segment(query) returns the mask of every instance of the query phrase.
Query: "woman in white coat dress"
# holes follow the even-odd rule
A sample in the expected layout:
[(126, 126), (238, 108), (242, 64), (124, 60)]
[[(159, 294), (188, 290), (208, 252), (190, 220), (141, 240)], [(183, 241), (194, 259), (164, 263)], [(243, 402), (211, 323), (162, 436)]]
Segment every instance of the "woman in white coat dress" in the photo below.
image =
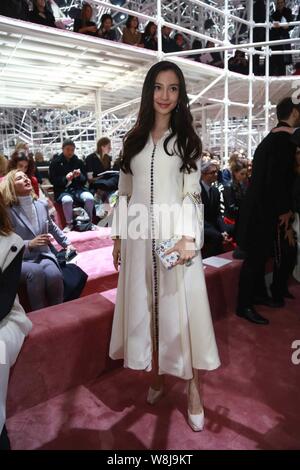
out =
[(24, 242), (19, 236), (12, 232), (10, 222), (0, 193), (0, 449), (9, 449), (10, 445), (5, 426), (6, 412), (6, 399), (10, 368), (14, 364), (22, 346), (25, 337), (30, 330), (32, 325), (18, 301), (17, 292), (21, 271), (22, 259), (24, 248)]
[[(147, 402), (155, 404), (164, 394), (164, 374), (170, 374), (188, 380), (188, 421), (193, 430), (201, 431), (204, 424), (204, 414), (199, 392), (198, 369), (215, 370), (220, 364), (210, 312), (200, 251), (203, 237), (203, 215), (200, 192), (200, 169), (201, 141), (194, 131), (183, 74), (178, 66), (172, 62), (162, 61), (151, 67), (145, 79), (137, 123), (125, 137), (122, 155), (119, 188), (119, 201), (115, 207), (112, 231), (114, 242), (113, 254), (115, 269), (120, 263), (120, 270), (109, 355), (114, 359), (124, 359), (124, 366), (138, 370), (153, 370), (153, 381), (148, 393)], [(162, 264), (155, 251), (160, 242), (175, 237), (176, 244), (169, 252), (177, 252), (181, 256), (175, 266), (168, 271)], [(124, 206), (124, 197), (130, 200), (129, 204)]]

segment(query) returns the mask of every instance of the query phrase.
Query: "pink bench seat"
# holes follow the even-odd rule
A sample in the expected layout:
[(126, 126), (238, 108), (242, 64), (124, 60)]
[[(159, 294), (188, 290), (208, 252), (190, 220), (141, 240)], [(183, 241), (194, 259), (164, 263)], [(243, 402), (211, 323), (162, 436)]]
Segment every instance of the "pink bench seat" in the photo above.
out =
[[(99, 230), (82, 232), (71, 231), (66, 235), (76, 249), (78, 253), (108, 246), (112, 246), (113, 243), (110, 237), (111, 229), (106, 227), (99, 227)], [(53, 244), (57, 250), (61, 250), (60, 246), (54, 241)]]

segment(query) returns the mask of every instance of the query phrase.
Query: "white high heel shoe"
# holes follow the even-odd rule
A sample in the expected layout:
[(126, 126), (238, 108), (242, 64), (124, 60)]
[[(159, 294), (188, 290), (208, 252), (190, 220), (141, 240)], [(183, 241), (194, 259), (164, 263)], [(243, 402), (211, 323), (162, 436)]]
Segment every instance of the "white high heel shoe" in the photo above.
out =
[(194, 414), (190, 413), (189, 408), (189, 382), (186, 387), (186, 389), (188, 397), (188, 423), (192, 430), (196, 432), (202, 431), (204, 427), (204, 409), (202, 409), (201, 413), (197, 414)]
[(156, 390), (151, 387), (149, 387), (147, 398), (147, 403), (153, 405), (159, 401), (159, 400), (162, 396), (164, 392), (164, 388), (162, 386), (160, 390)]
[(199, 414), (191, 414), (188, 409), (188, 423), (193, 431), (198, 432), (203, 430), (204, 426), (204, 410)]

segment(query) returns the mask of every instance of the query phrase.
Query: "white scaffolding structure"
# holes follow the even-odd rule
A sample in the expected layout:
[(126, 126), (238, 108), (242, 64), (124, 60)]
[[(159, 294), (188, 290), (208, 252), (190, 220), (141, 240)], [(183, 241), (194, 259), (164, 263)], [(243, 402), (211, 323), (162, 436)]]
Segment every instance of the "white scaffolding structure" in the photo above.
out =
[[(104, 12), (132, 14), (138, 17), (142, 23), (153, 20), (158, 26), (158, 48), (157, 52), (56, 29), (45, 27), (0, 16), (0, 119), (2, 148), (8, 154), (17, 137), (29, 143), (33, 150), (41, 149), (47, 154), (52, 154), (59, 150), (62, 138), (71, 137), (79, 144), (79, 153), (85, 154), (94, 148), (96, 139), (104, 133), (112, 138), (116, 154), (120, 148), (123, 135), (133, 123), (138, 109), (143, 79), (148, 68), (158, 60), (166, 59), (174, 61), (181, 67), (186, 77), (191, 106), (195, 121), (204, 142), (204, 147), (219, 150), (226, 162), (230, 150), (236, 147), (245, 148), (250, 156), (254, 147), (274, 123), (274, 109), (278, 101), (285, 96), (296, 95), (300, 87), (300, 81), (293, 76), (281, 77), (269, 77), (269, 59), (272, 54), (291, 54), (296, 57), (300, 52), (300, 38), (269, 42), (269, 32), (272, 25), (269, 21), (270, 1), (266, 1), (266, 22), (257, 24), (253, 20), (253, 2), (216, 1), (207, 3), (199, 0), (173, 1), (162, 0), (126, 2), (122, 7), (103, 0), (90, 0), (99, 13)], [(161, 29), (165, 24), (187, 38), (215, 42), (215, 49), (204, 48), (167, 54), (162, 52)], [(228, 70), (229, 55), (238, 48), (247, 52), (249, 59), (249, 75), (241, 75)], [(224, 52), (224, 70), (191, 60), (190, 56), (212, 51)], [(253, 76), (253, 57), (257, 54), (266, 61), (266, 77)], [(247, 42), (236, 44), (230, 43), (230, 31), (237, 30), (240, 25), (246, 30)], [(266, 40), (259, 43), (253, 41), (253, 31), (256, 26), (265, 27)], [(213, 18), (213, 22), (218, 27), (206, 33), (204, 29), (204, 19)], [(269, 45), (293, 45), (293, 50), (279, 51), (271, 50)], [(248, 9), (237, 10), (237, 4), (247, 5)], [(300, 20), (287, 25), (299, 27)]]

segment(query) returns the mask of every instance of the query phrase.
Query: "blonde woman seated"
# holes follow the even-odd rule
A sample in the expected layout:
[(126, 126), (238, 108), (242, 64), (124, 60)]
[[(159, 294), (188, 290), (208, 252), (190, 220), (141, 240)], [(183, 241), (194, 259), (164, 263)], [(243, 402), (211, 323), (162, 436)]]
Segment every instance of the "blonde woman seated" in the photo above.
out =
[(25, 245), (21, 276), (21, 283), (26, 285), (31, 310), (36, 310), (51, 305), (62, 303), (64, 291), (63, 278), (62, 273), (55, 256), (51, 251), (49, 247), (51, 238), (50, 233), (58, 243), (64, 248), (68, 247), (73, 248), (65, 235), (53, 222), (49, 216), (47, 203), (35, 199), (35, 197), (30, 179), (26, 174), (18, 170), (14, 170), (9, 172), (0, 184), (0, 189), (15, 233), (19, 235), (24, 241)]

